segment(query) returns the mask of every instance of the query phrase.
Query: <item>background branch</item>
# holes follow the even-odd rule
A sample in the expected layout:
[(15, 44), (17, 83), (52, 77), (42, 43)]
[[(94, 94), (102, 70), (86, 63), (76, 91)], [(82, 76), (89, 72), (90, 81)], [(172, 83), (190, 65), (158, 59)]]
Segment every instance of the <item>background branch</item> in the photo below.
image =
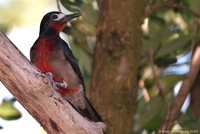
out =
[(189, 92), (195, 81), (199, 71), (200, 67), (200, 44), (199, 42), (193, 50), (193, 52), (190, 64), (190, 69), (184, 80), (179, 92), (174, 101), (169, 108), (164, 121), (162, 125), (159, 130), (160, 130), (159, 133), (165, 133), (167, 131), (171, 130), (172, 126), (173, 127), (175, 119), (177, 118), (180, 112), (180, 110)]
[(65, 100), (56, 92), (53, 97), (48, 97), (51, 93), (52, 88), (51, 88), (50, 84), (44, 82), (44, 80), (40, 77), (38, 77), (34, 74), (37, 70), (9, 40), (0, 30), (0, 80), (8, 89), (15, 97), (40, 124), (41, 124), (48, 134), (64, 134), (68, 133), (73, 134), (102, 134), (105, 126), (102, 122), (97, 123), (91, 122), (87, 120), (77, 113), (66, 100)]
[(150, 65), (152, 69), (152, 73), (155, 81), (155, 84), (159, 91), (159, 93), (162, 97), (167, 107), (169, 106), (169, 102), (168, 102), (166, 93), (165, 92), (166, 90), (161, 80), (160, 79), (160, 73), (157, 72), (158, 68), (157, 70), (155, 64), (154, 66), (154, 62), (153, 59), (154, 61), (153, 52), (151, 52), (149, 56), (150, 57), (149, 61), (150, 59)]
[(61, 11), (60, 2), (59, 4), (60, 0), (56, 0), (56, 2), (58, 10), (58, 11), (62, 12)]

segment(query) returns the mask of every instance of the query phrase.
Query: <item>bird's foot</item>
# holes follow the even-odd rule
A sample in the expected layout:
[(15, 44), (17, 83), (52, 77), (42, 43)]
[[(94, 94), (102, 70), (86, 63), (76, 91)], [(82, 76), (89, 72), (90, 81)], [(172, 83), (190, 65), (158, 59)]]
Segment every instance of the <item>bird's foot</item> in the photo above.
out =
[(58, 86), (57, 81), (56, 83), (53, 79), (53, 74), (50, 72), (41, 72), (37, 71), (36, 74), (37, 76), (41, 76), (42, 78), (46, 78), (49, 80), (47, 81), (44, 79), (42, 80), (46, 83), (50, 82), (51, 85), (53, 89), (50, 96), (51, 98), (58, 89), (58, 88), (57, 84)]
[[(43, 72), (36, 71), (35, 73), (37, 77), (42, 77), (43, 82), (47, 84), (49, 79), (48, 75), (45, 74), (47, 73), (41, 73)], [(49, 71), (49, 73), (50, 73), (50, 72)], [(45, 79), (46, 78), (48, 79)]]
[(65, 82), (55, 82), (55, 84), (57, 87), (66, 88), (68, 87), (68, 84)]
[(58, 87), (63, 88), (67, 88), (68, 84), (65, 82), (55, 82), (54, 80), (52, 84), (51, 82), (51, 84), (53, 88), (52, 92), (50, 96), (51, 97), (54, 95), (55, 91), (59, 90), (58, 89)]
[[(57, 91), (59, 87), (63, 88), (67, 88), (68, 84), (65, 82), (55, 82), (53, 79), (53, 74), (50, 72), (44, 72), (44, 73), (37, 71), (36, 74), (38, 76), (40, 76), (44, 78), (45, 76), (47, 78), (53, 88), (52, 92), (51, 93), (50, 97), (52, 97), (56, 91)], [(45, 83), (47, 83), (46, 80)]]

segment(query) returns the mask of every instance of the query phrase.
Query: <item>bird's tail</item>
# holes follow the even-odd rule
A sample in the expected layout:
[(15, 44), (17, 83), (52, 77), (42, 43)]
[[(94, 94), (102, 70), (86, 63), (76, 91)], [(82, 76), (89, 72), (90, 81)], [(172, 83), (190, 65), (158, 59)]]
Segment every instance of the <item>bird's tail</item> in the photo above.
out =
[(94, 108), (90, 102), (87, 97), (85, 97), (86, 101), (86, 109), (83, 110), (85, 110), (87, 114), (86, 113), (87, 116), (86, 117), (91, 120), (95, 122), (102, 122), (102, 118), (100, 116)]
[(70, 103), (78, 113), (82, 115), (82, 116), (87, 118), (91, 121), (96, 122), (102, 122), (102, 120), (100, 116), (94, 108), (86, 96), (85, 95), (85, 99), (86, 107), (83, 109), (74, 105), (71, 103)]

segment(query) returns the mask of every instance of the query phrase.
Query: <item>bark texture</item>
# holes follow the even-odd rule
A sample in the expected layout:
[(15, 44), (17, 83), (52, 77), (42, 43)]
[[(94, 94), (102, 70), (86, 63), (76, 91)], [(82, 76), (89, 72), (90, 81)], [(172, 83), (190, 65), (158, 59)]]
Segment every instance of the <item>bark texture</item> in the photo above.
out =
[(96, 123), (91, 122), (85, 119), (80, 115), (70, 106), (68, 102), (61, 97), (58, 93), (55, 93), (53, 97), (50, 97), (51, 91), (52, 89), (47, 79), (35, 75), (37, 70), (22, 54), (7, 38), (1, 31), (0, 33), (0, 80), (16, 98), (28, 111), (37, 121), (41, 124), (48, 134), (68, 134), (66, 133), (73, 134), (102, 134), (104, 125), (102, 122)]
[(107, 125), (107, 130), (108, 134), (130, 134), (132, 129), (133, 123), (133, 115), (135, 108), (134, 104), (137, 96), (137, 79), (136, 81), (138, 65), (140, 59), (140, 55), (142, 50), (140, 31), (140, 27), (142, 18), (144, 14), (145, 0), (123, 0), (125, 1), (117, 0), (98, 0), (99, 9), (99, 19), (97, 27), (97, 41), (95, 51), (95, 56), (93, 62), (93, 74), (92, 78), (90, 94), (91, 98), (100, 114), (102, 115), (103, 119)]

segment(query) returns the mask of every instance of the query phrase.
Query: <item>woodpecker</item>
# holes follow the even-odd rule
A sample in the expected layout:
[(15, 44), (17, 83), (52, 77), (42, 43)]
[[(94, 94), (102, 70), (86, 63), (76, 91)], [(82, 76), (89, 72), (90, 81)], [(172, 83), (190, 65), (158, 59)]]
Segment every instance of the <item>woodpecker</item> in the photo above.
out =
[(102, 122), (102, 119), (91, 104), (87, 97), (86, 97), (84, 80), (76, 59), (68, 45), (60, 36), (59, 34), (64, 28), (67, 22), (74, 18), (79, 17), (82, 13), (76, 13), (67, 15), (60, 12), (54, 11), (46, 14), (43, 18), (40, 25), (40, 29), (39, 36), (31, 48), (30, 53), (30, 57), (31, 61), (35, 66), (39, 68), (43, 74), (51, 73), (53, 82), (56, 83), (56, 87), (58, 92), (69, 102), (78, 113), (87, 118), (91, 121), (96, 122)]

